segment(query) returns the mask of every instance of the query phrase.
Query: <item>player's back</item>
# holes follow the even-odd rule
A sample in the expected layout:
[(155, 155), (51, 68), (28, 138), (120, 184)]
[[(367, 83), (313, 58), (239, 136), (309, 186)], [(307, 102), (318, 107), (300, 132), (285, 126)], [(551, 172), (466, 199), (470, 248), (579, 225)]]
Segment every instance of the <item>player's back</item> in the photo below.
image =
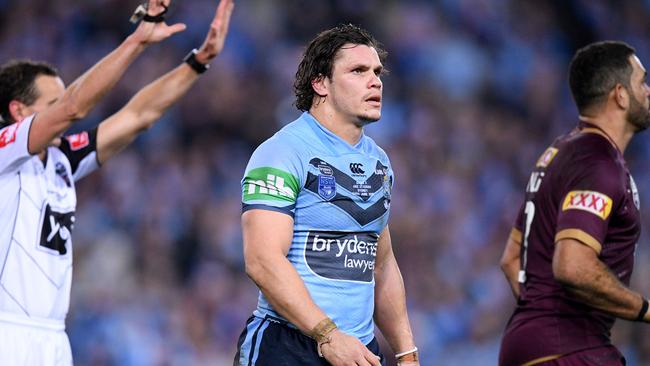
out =
[(609, 333), (615, 318), (576, 301), (554, 277), (552, 265), (555, 243), (560, 240), (570, 238), (589, 246), (598, 253), (599, 257), (623, 283), (628, 285), (633, 265), (633, 255), (640, 228), (636, 188), (621, 154), (602, 132), (584, 125), (582, 129), (559, 138), (540, 157), (527, 185), (525, 200), (513, 231), (521, 237), (522, 249), (522, 268), (519, 275), (520, 293), (516, 310), (507, 328), (502, 347), (506, 349), (525, 349), (520, 354), (531, 357), (504, 364), (520, 364), (536, 358), (555, 355), (610, 344)]

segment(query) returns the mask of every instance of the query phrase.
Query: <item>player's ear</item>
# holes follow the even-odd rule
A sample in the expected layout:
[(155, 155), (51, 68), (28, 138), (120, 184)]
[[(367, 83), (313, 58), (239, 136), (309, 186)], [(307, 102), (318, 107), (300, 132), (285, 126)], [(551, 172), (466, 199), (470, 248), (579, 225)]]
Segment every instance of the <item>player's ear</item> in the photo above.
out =
[(619, 108), (623, 109), (627, 109), (629, 106), (629, 93), (627, 89), (623, 84), (617, 83), (613, 90), (613, 94), (614, 100)]
[(18, 122), (29, 116), (31, 114), (29, 110), (25, 104), (21, 102), (16, 100), (9, 101), (9, 113), (14, 121)]
[(328, 78), (321, 74), (316, 78), (314, 78), (311, 82), (312, 87), (317, 95), (321, 97), (324, 97), (328, 95), (328, 90), (327, 79)]

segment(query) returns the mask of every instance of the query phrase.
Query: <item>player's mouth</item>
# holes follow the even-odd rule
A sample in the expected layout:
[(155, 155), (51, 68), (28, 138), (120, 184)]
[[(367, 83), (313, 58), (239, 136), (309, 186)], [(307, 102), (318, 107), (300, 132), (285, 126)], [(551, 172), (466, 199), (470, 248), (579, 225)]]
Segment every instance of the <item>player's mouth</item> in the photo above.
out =
[(377, 106), (381, 106), (381, 95), (373, 95), (366, 99), (365, 101), (372, 105)]

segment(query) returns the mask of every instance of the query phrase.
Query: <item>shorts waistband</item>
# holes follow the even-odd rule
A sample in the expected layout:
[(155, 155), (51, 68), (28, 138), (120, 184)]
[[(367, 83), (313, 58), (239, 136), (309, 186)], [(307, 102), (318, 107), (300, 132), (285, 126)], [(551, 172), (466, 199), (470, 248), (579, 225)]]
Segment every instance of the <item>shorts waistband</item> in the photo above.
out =
[(40, 328), (48, 330), (59, 331), (65, 331), (65, 322), (62, 320), (46, 319), (48, 318), (29, 317), (24, 315), (16, 314), (12, 313), (0, 312), (0, 323), (9, 323), (17, 325)]

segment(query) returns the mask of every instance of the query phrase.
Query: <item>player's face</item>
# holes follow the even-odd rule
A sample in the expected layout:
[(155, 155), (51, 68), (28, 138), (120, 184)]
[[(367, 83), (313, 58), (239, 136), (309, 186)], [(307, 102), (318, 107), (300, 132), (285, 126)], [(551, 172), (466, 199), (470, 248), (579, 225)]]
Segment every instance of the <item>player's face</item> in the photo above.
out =
[(380, 119), (381, 113), (382, 90), (383, 86), (380, 78), (383, 68), (376, 50), (365, 45), (346, 44), (338, 51), (333, 65), (332, 76), (328, 83), (328, 93), (327, 97), (332, 104), (335, 112), (345, 119), (350, 120), (361, 126), (370, 122), (374, 122)]
[(36, 93), (38, 97), (35, 102), (30, 105), (25, 107), (24, 117), (27, 117), (32, 114), (41, 112), (49, 106), (53, 104), (62, 97), (65, 91), (65, 86), (60, 77), (45, 75), (41, 75), (36, 77), (34, 84), (35, 84)]
[(633, 69), (630, 79), (630, 105), (626, 116), (629, 123), (632, 124), (637, 132), (647, 129), (650, 125), (650, 88), (647, 83), (646, 79), (647, 73), (645, 69), (638, 58), (633, 55), (630, 59)]

